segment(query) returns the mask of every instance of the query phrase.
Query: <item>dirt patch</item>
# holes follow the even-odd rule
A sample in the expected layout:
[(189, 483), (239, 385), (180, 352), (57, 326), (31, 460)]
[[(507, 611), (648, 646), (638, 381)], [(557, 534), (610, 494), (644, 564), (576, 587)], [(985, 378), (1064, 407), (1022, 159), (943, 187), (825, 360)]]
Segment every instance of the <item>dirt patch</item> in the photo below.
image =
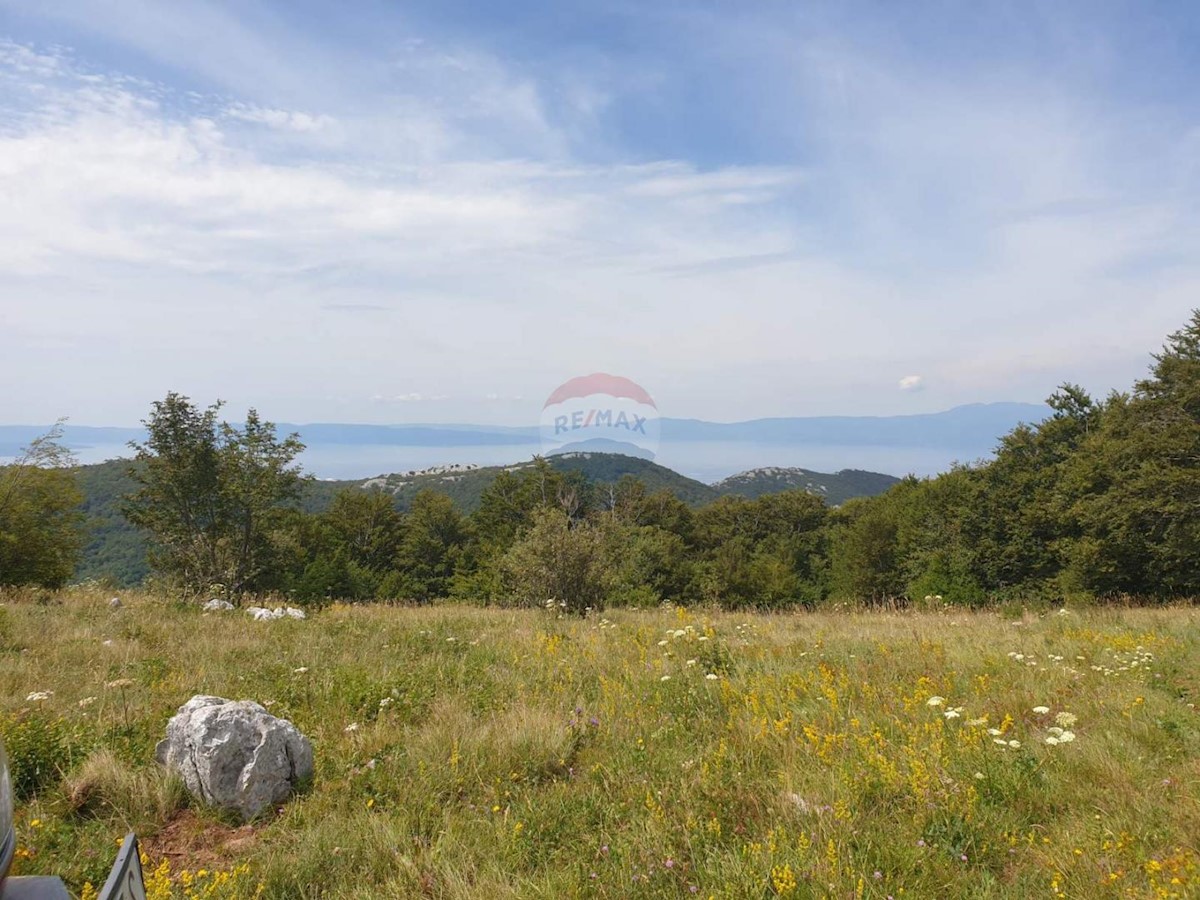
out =
[(152, 835), (140, 841), (141, 847), (153, 863), (165, 857), (170, 860), (173, 868), (227, 868), (232, 864), (244, 859), (256, 841), (256, 830), (253, 825), (231, 826), (203, 819), (189, 808), (177, 813), (165, 826)]

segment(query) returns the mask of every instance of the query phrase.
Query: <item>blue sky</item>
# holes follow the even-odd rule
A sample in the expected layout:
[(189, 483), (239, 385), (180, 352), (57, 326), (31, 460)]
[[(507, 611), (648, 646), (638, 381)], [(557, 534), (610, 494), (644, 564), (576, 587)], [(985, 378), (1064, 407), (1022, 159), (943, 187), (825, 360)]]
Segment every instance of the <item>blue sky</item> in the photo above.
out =
[(982, 400), (1039, 400), (1068, 378), (1099, 392), (1127, 387), (1200, 298), (1200, 12), (1189, 3), (509, 3), (0, 1), (0, 374), (17, 389), (0, 393), (0, 421), (134, 424), (167, 389), (257, 408), (278, 421), (530, 423), (556, 384), (587, 371), (612, 371), (643, 383), (666, 415), (732, 420), (761, 416), (924, 412)]

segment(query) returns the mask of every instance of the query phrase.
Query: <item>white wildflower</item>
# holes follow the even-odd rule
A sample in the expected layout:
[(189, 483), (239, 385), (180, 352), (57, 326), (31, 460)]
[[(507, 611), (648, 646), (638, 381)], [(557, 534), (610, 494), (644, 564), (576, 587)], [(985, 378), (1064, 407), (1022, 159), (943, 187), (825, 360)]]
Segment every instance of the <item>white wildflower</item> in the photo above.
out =
[(47, 690), (48, 691), (37, 691), (29, 693), (26, 699), (27, 702), (39, 702), (47, 700), (53, 696), (55, 692)]
[(935, 707), (944, 705), (945, 701), (943, 697), (934, 695), (927, 700), (927, 706)]
[(1050, 711), (1048, 706), (1035, 706), (1032, 710), (1035, 714), (1040, 715), (1045, 715)]

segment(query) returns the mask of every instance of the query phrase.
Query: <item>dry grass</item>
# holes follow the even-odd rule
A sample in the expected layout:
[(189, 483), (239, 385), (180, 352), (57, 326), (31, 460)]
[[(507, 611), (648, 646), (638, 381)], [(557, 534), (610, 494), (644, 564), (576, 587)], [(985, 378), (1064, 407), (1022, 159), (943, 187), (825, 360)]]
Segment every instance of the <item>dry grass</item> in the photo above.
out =
[[(101, 595), (80, 592), (51, 605), (9, 597), (0, 667), (6, 728), (67, 735), (66, 774), (17, 810), (22, 870), (61, 872), (75, 888), (101, 880), (122, 831), (136, 826), (155, 856), (172, 861), (155, 890), (182, 895), (183, 868), (250, 866), (207, 896), (243, 896), (257, 882), (268, 897), (987, 896), (1146, 897), (1196, 895), (1200, 796), (1200, 726), (1194, 706), (1200, 668), (1200, 616), (1194, 608), (1087, 610), (1020, 617), (964, 612), (761, 616), (694, 610), (620, 611), (583, 620), (534, 611), (336, 606), (304, 622), (251, 623), (238, 613), (213, 615), (134, 593), (114, 612)], [(172, 712), (196, 692), (256, 699), (313, 738), (318, 766), (313, 787), (273, 818), (237, 831), (203, 808), (179, 812), (179, 786), (154, 767), (153, 748)], [(1076, 718), (1069, 728), (1054, 724), (1060, 712)], [(46, 700), (26, 701), (33, 691), (53, 691)]]

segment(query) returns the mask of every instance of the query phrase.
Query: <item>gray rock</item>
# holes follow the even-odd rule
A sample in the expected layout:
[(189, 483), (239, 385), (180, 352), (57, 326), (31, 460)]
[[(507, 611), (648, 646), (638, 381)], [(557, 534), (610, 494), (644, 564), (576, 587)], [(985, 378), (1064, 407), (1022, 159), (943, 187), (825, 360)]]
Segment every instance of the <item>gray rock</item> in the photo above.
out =
[(313, 753), (310, 741), (289, 722), (270, 715), (264, 707), (252, 701), (230, 701), (219, 697), (196, 695), (184, 704), (168, 722), (166, 738), (157, 745), (156, 756), (161, 764), (179, 773), (190, 793), (208, 804), (239, 813), (244, 820), (252, 819), (262, 811), (282, 802), (313, 773)]
[(110, 598), (109, 604), (110, 608), (117, 609), (121, 608), (123, 604), (119, 597), (114, 597)]
[(297, 619), (305, 619), (306, 615), (303, 610), (297, 608), (287, 607), (279, 607), (272, 609), (254, 606), (246, 608), (246, 612), (250, 615), (257, 621), (267, 621), (279, 619), (286, 617)]
[(232, 610), (235, 608), (233, 604), (227, 601), (221, 600), (216, 598), (212, 598), (203, 605), (202, 609), (206, 611), (223, 611)]

